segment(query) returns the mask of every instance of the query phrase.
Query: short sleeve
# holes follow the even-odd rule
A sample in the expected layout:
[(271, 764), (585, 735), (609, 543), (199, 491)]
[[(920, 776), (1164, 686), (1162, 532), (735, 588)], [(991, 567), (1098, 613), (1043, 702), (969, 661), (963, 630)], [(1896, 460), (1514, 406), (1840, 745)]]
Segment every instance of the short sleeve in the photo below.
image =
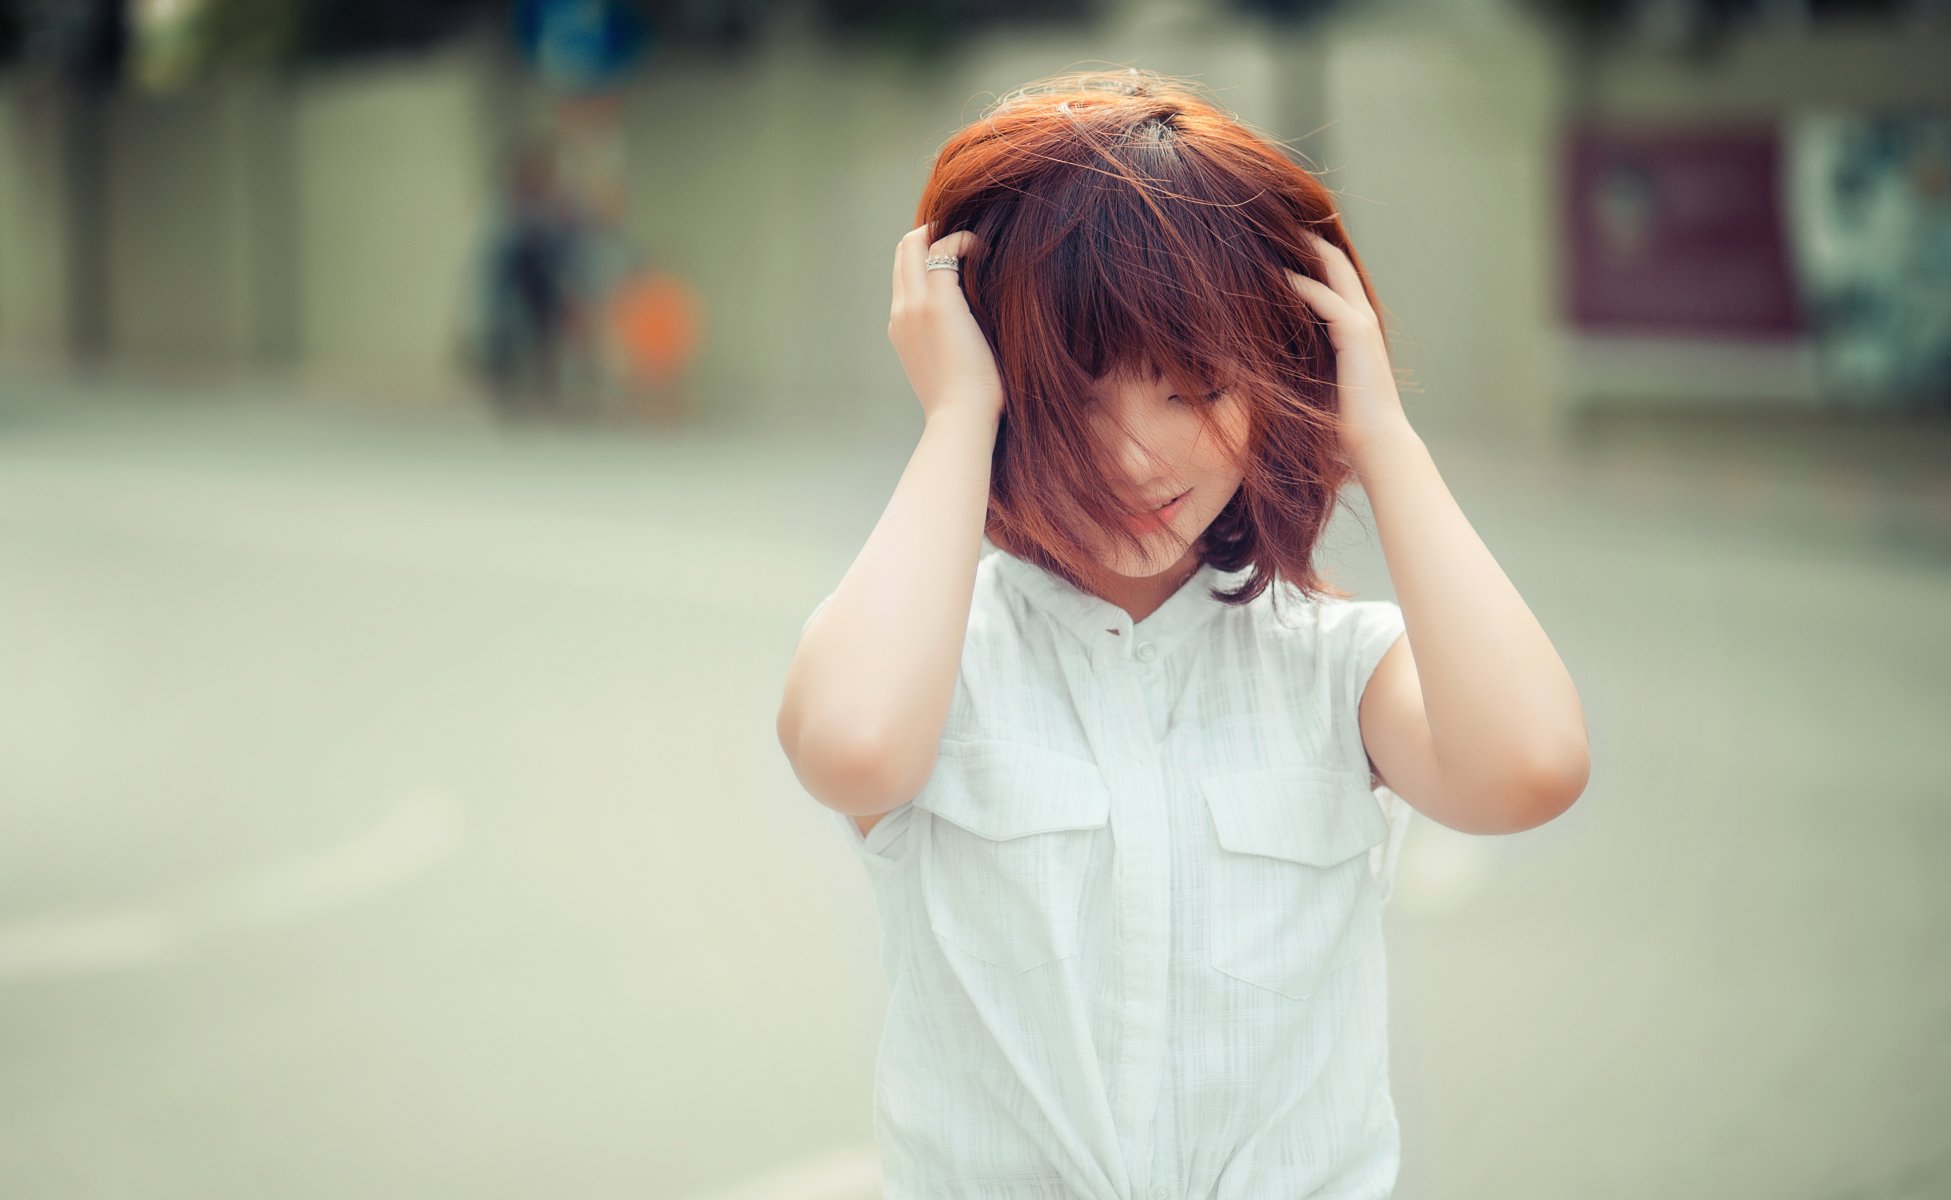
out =
[[(1400, 606), (1389, 600), (1348, 601), (1341, 605), (1332, 628), (1340, 677), (1341, 699), (1354, 750), (1365, 769), (1367, 760), (1360, 733), (1359, 704), (1380, 660), (1407, 629)], [(1382, 901), (1385, 905), (1392, 892), (1401, 847), (1414, 814), (1412, 807), (1385, 785), (1372, 789), (1389, 828), (1387, 840), (1370, 851), (1370, 869), (1384, 885)]]
[(1400, 607), (1392, 600), (1348, 601), (1342, 620), (1344, 627), (1340, 659), (1345, 702), (1355, 711), (1380, 660), (1407, 629)]
[(838, 821), (845, 839), (858, 857), (875, 866), (894, 866), (904, 860), (910, 825), (913, 819), (912, 802), (906, 802), (881, 817), (866, 835), (862, 834), (852, 815), (828, 809), (833, 819)]

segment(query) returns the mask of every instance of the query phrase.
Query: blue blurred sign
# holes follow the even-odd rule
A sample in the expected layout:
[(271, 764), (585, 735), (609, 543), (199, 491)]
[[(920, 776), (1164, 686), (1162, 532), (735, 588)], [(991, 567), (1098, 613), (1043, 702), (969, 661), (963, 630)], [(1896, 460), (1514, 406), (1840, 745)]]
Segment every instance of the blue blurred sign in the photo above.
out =
[(618, 82), (653, 39), (653, 34), (632, 8), (621, 0), (518, 0), (514, 13), (516, 42), (526, 60), (545, 83), (564, 90), (579, 91), (602, 89)]

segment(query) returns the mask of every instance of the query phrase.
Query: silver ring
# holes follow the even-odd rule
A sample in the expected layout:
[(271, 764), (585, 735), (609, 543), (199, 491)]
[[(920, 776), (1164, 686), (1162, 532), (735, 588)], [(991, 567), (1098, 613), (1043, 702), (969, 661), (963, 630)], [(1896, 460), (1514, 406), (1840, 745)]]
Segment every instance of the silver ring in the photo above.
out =
[(925, 259), (925, 270), (949, 269), (959, 271), (959, 260), (954, 256), (930, 256)]

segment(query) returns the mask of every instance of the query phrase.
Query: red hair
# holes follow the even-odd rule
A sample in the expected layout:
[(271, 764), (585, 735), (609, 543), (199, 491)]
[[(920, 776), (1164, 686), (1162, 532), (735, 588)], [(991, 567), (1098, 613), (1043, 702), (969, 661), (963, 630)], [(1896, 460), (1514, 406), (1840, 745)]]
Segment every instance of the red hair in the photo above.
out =
[(1123, 522), (1117, 469), (1092, 431), (1091, 385), (1114, 374), (1172, 381), (1217, 438), (1211, 392), (1224, 387), (1246, 406), (1246, 445), (1227, 447), (1245, 474), (1240, 489), (1201, 537), (1197, 557), (1223, 570), (1257, 567), (1235, 591), (1214, 591), (1214, 598), (1243, 605), (1266, 590), (1275, 574), (1308, 595), (1346, 596), (1316, 575), (1312, 556), (1351, 468), (1338, 452), (1333, 350), (1325, 323), (1296, 294), (1284, 271), (1326, 278), (1303, 230), (1315, 232), (1346, 251), (1376, 312), (1383, 311), (1346, 236), (1331, 191), (1275, 143), (1197, 95), (1188, 82), (1136, 70), (1058, 75), (1011, 92), (942, 146), (920, 199), (915, 225), (930, 224), (931, 240), (969, 229), (977, 239), (962, 262), (961, 279), (970, 309), (993, 350), (1004, 389), (985, 532), (995, 545), (1085, 588), (1105, 578), (1081, 535), (1089, 529), (1143, 547)]

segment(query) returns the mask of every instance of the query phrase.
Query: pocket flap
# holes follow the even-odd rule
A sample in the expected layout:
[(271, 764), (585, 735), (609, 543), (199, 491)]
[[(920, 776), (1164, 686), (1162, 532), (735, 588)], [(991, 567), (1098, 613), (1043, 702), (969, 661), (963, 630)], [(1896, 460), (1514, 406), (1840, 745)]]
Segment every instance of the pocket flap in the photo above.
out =
[(1364, 772), (1313, 767), (1284, 767), (1206, 777), (1201, 783), (1220, 844), (1228, 850), (1277, 858), (1320, 867), (1331, 867), (1354, 857), (1387, 840), (1389, 829)]
[(1000, 840), (1059, 830), (1097, 827), (1108, 823), (1110, 794), (1096, 764), (1032, 745), (986, 741), (944, 742), (933, 775), (912, 803), (980, 836)]

